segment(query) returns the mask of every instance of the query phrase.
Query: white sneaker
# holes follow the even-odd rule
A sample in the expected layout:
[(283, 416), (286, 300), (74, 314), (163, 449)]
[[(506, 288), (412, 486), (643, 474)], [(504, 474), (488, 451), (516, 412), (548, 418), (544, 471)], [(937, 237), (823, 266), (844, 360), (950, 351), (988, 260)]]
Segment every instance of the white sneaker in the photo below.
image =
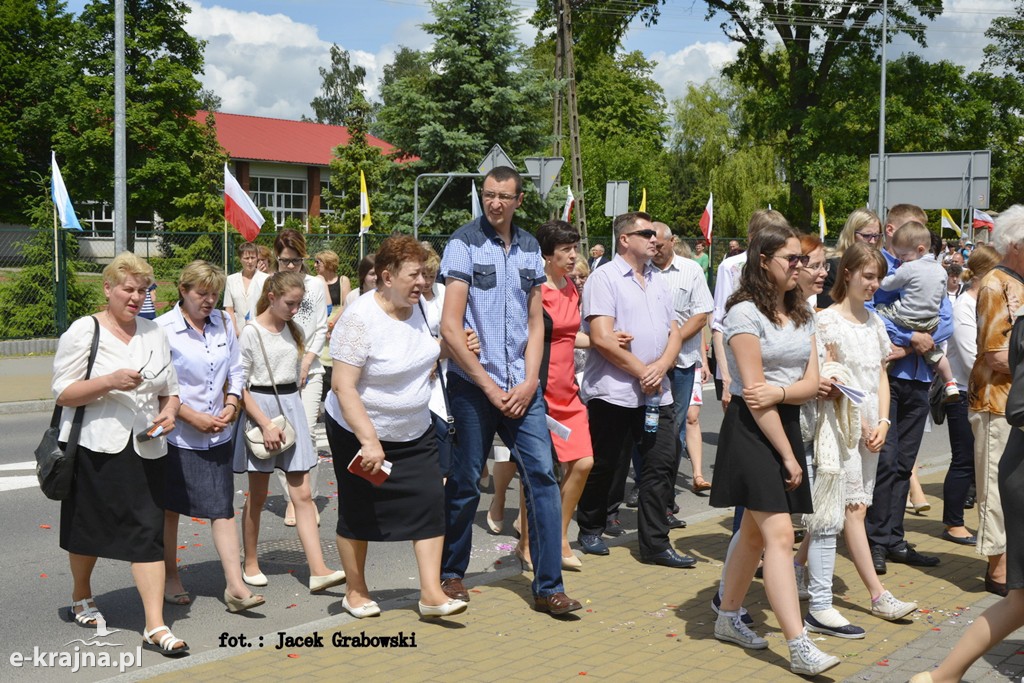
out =
[(800, 637), (788, 642), (791, 658), (791, 671), (797, 674), (809, 676), (815, 676), (839, 664), (840, 660), (833, 656), (823, 653), (810, 639), (805, 631)]
[(768, 648), (768, 643), (765, 639), (758, 636), (744, 624), (739, 614), (731, 616), (720, 613), (716, 620), (714, 632), (716, 639), (737, 644), (744, 648), (760, 650)]
[(798, 596), (799, 600), (804, 601), (810, 599), (809, 586), (809, 576), (808, 567), (805, 565), (798, 565), (794, 564), (794, 569), (796, 577), (796, 581)]
[(897, 599), (887, 590), (880, 595), (878, 599), (872, 601), (871, 612), (875, 615), (886, 620), (892, 621), (900, 619), (910, 614), (919, 608), (916, 602), (905, 602)]

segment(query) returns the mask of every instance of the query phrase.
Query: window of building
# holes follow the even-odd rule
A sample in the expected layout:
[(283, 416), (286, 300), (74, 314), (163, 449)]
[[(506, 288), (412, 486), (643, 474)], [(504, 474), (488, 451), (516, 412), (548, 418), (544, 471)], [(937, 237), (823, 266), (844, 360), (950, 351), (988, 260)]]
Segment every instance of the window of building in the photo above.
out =
[(276, 226), (281, 228), (287, 218), (295, 218), (301, 221), (305, 221), (308, 209), (307, 204), (306, 180), (271, 177), (258, 177), (252, 176), (250, 180), (250, 192), (256, 205), (272, 212)]

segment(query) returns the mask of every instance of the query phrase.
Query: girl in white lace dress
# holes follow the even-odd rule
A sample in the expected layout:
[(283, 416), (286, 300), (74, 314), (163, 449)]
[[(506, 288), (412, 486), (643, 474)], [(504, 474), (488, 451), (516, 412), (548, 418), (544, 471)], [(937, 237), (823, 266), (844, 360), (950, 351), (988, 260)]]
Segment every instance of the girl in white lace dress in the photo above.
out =
[[(237, 473), (248, 472), (250, 490), (242, 514), (243, 544), (244, 552), (243, 581), (252, 586), (265, 586), (269, 582), (259, 567), (257, 552), (260, 518), (267, 496), (270, 474), (275, 468), (284, 472), (292, 500), (301, 504), (296, 506), (296, 526), (310, 569), (309, 586), (310, 592), (318, 592), (345, 581), (344, 571), (331, 571), (323, 560), (315, 509), (311, 500), (309, 473), (318, 459), (310, 438), (299, 390), (300, 362), (304, 350), (302, 330), (292, 320), (303, 298), (304, 290), (303, 275), (296, 273), (278, 272), (270, 277), (256, 308), (256, 319), (244, 327), (239, 343), (245, 380), (244, 407), (249, 419), (241, 421), (243, 430), (259, 424), (267, 451), (275, 451), (284, 437), (283, 431), (270, 421), (283, 413), (296, 432), (296, 441), (293, 446), (265, 460), (254, 457), (242, 433), (237, 435), (234, 468)], [(274, 385), (282, 403), (279, 408)]]
[[(831, 296), (835, 304), (817, 315), (818, 343), (824, 347), (825, 361), (839, 363), (848, 371), (850, 385), (865, 392), (867, 396), (859, 407), (860, 429), (854, 448), (846, 448), (843, 438), (839, 442), (843, 500), (837, 502), (844, 506), (844, 529), (847, 546), (858, 573), (872, 599), (871, 613), (890, 621), (901, 618), (917, 609), (916, 604), (899, 601), (886, 591), (874, 570), (864, 524), (867, 508), (872, 502), (879, 452), (885, 441), (889, 425), (889, 387), (884, 362), (892, 349), (882, 320), (866, 308), (887, 269), (887, 264), (880, 251), (869, 245), (858, 243), (848, 248), (840, 262)], [(832, 582), (835, 566), (837, 528), (834, 533), (816, 532), (810, 535), (808, 554), (810, 609), (805, 621), (808, 630), (844, 638), (864, 638), (864, 630), (849, 623), (832, 605)], [(839, 398), (839, 390), (832, 386), (827, 399)]]

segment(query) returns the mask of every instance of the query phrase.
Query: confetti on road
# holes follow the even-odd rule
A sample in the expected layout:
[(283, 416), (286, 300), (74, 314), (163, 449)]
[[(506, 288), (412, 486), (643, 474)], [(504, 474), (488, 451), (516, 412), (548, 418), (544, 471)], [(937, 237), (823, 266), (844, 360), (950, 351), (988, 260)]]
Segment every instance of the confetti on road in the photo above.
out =
[(51, 525), (47, 524), (43, 524), (39, 525), (40, 530), (41, 529), (47, 530), (51, 529)]

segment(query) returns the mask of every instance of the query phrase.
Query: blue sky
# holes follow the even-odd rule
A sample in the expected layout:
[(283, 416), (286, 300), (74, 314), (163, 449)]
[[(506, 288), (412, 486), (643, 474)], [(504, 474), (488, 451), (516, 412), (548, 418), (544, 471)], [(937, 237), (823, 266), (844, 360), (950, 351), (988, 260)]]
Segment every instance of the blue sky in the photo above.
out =
[[(367, 68), (367, 90), (371, 97), (376, 95), (377, 79), (400, 45), (421, 49), (430, 47), (430, 37), (418, 27), (430, 18), (427, 0), (185, 0), (192, 10), (188, 23), (189, 32), (207, 42), (204, 84), (222, 98), (222, 107), (225, 112), (288, 118), (310, 115), (309, 102), (316, 96), (320, 83), (318, 68), (329, 64), (329, 50), (332, 42), (351, 52), (353, 60)], [(632, 25), (624, 43), (627, 50), (640, 50), (658, 63), (654, 75), (670, 99), (684, 95), (688, 82), (702, 83), (736, 55), (736, 47), (724, 37), (716, 20), (704, 21), (704, 3), (697, 0), (670, 0), (662, 9), (662, 19), (654, 28)], [(981, 63), (984, 32), (994, 17), (1012, 13), (1013, 0), (945, 0), (945, 15), (928, 26), (928, 48), (920, 51), (907, 36), (898, 37), (892, 49), (894, 53), (906, 50), (921, 52), (928, 60), (947, 59), (975, 70)], [(535, 30), (524, 22), (536, 0), (508, 0), (522, 10), (519, 37), (525, 44), (533, 41)], [(85, 0), (69, 0), (68, 8), (79, 12)]]

